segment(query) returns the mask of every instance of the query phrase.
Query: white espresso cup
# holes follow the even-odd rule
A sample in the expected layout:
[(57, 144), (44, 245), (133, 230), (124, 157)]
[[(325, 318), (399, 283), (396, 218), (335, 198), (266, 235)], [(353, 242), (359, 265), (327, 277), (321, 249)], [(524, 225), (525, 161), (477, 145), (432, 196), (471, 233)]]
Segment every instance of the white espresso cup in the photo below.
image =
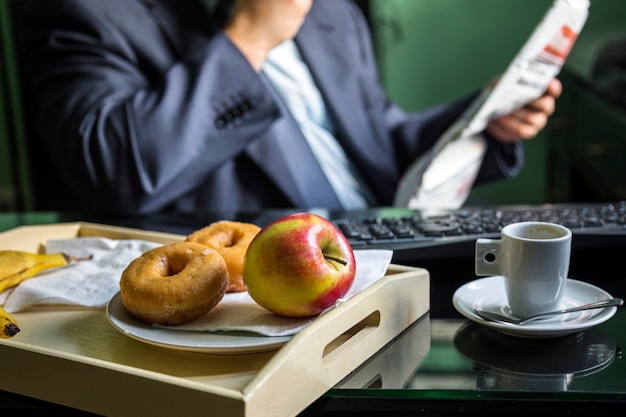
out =
[(563, 295), (569, 270), (572, 234), (568, 228), (554, 223), (538, 222), (520, 222), (506, 225), (501, 232), (501, 239), (477, 239), (475, 254), (475, 275), (503, 275), (510, 312), (514, 315), (521, 318), (559, 309)]

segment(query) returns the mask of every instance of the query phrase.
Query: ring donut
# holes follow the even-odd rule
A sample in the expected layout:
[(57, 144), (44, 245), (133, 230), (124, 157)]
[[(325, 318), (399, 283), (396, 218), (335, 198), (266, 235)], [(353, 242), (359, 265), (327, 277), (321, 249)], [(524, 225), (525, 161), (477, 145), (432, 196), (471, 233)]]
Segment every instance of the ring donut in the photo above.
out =
[(191, 321), (210, 311), (224, 296), (228, 283), (228, 278), (225, 260), (215, 251), (197, 242), (177, 242), (158, 247), (146, 252), (131, 262), (121, 275), (120, 284), (122, 302), (131, 315), (146, 322), (164, 325), (175, 325)]
[(230, 221), (223, 220), (213, 223), (188, 235), (186, 240), (204, 244), (216, 250), (224, 258), (228, 270), (229, 280), (227, 292), (238, 292), (245, 291), (245, 286), (242, 275), (244, 257), (252, 239), (256, 236), (261, 229), (259, 226), (249, 223)]

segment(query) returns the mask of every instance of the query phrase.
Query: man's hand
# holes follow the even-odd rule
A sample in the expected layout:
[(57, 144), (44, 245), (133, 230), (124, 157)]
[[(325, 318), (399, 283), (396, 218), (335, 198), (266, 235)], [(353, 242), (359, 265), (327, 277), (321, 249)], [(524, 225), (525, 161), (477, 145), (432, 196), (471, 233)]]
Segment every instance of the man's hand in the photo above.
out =
[(509, 114), (493, 120), (489, 123), (486, 129), (489, 134), (504, 143), (509, 143), (521, 139), (525, 140), (534, 138), (546, 125), (549, 117), (553, 114), (555, 107), (555, 101), (561, 95), (562, 89), (562, 83), (557, 79), (553, 79), (548, 86), (544, 95), (528, 104), (523, 108), (513, 111)]
[(270, 50), (281, 43), (296, 36), (314, 0), (236, 0), (233, 9), (233, 13), (225, 28), (226, 34), (248, 60), (254, 69), (259, 71)]

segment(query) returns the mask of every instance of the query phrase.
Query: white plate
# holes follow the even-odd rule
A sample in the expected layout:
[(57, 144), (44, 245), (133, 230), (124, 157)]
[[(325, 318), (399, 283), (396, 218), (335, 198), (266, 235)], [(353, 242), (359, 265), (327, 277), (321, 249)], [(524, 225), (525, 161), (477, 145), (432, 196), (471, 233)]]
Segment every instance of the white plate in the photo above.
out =
[[(555, 316), (522, 325), (495, 323), (484, 320), (473, 313), (471, 309), (481, 309), (511, 316), (505, 292), (504, 279), (501, 275), (476, 280), (468, 283), (457, 289), (453, 296), (453, 304), (457, 311), (470, 320), (510, 335), (536, 338), (561, 336), (580, 331), (597, 325), (606, 321), (616, 313), (617, 307), (583, 311)], [(610, 294), (595, 286), (578, 280), (568, 279), (566, 285), (561, 308), (567, 308), (612, 298)]]
[(210, 332), (204, 332), (182, 331), (158, 328), (134, 318), (129, 315), (122, 302), (119, 292), (109, 302), (106, 309), (107, 318), (114, 327), (122, 333), (130, 337), (143, 342), (167, 348), (215, 354), (244, 354), (271, 351), (279, 348), (290, 340), (292, 336), (263, 336), (255, 333), (238, 331)]

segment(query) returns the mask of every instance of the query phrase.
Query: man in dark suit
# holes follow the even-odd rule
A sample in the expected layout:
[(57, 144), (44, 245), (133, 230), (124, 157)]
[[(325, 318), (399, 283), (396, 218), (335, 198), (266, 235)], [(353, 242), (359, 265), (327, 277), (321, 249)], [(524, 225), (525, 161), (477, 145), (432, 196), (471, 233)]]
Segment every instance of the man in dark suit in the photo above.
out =
[[(390, 205), (399, 179), (405, 169), (434, 142), (467, 106), (472, 97), (418, 114), (407, 114), (387, 99), (378, 78), (367, 25), (357, 6), (346, 0), (236, 0), (231, 8), (210, 0), (61, 0), (35, 1), (25, 15), (23, 35), (28, 74), (38, 101), (38, 135), (87, 209), (133, 216), (167, 211), (238, 210), (289, 207), (351, 208)], [(521, 139), (532, 138), (544, 126), (562, 86), (555, 80), (542, 98), (504, 118), (491, 122), (486, 130), (488, 150), (477, 181), (515, 176), (523, 163)]]

